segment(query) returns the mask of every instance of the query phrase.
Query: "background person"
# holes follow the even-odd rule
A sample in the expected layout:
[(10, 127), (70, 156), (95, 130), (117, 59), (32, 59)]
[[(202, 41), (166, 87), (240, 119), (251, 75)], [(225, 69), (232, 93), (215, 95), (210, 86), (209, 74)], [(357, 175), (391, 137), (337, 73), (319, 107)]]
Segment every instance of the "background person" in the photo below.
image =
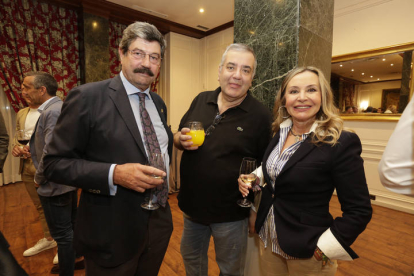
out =
[[(372, 210), (363, 167), (363, 160), (360, 156), (362, 150), (360, 140), (356, 134), (343, 130), (342, 121), (335, 111), (331, 89), (321, 71), (315, 67), (294, 68), (285, 78), (277, 95), (274, 110), (275, 120), (272, 124), (274, 136), (265, 153), (259, 175), (262, 182), (262, 195), (256, 219), (255, 228), (261, 238), (260, 249), (260, 265), (266, 275), (289, 275), (293, 276), (334, 275), (337, 268), (336, 260), (351, 260), (359, 256), (349, 247), (364, 229), (371, 218)], [(333, 219), (329, 212), (329, 204), (335, 188), (343, 211), (343, 216)], [(248, 186), (239, 179), (240, 192), (246, 196)]]
[[(44, 153), (44, 149), (51, 140), (53, 130), (60, 114), (62, 103), (61, 99), (55, 95), (59, 85), (52, 75), (44, 72), (32, 72), (25, 75), (25, 81), (35, 88), (27, 92), (27, 96), (35, 105), (39, 105), (38, 110), (40, 115), (33, 133), (30, 140), (30, 151), (36, 171), (34, 182), (39, 186), (37, 190), (44, 212), (45, 217), (51, 234), (58, 246), (59, 264), (61, 270), (55, 271), (53, 267), (51, 273), (58, 273), (62, 276), (70, 276), (74, 274), (75, 260), (75, 252), (73, 248), (73, 230), (76, 218), (77, 202), (77, 197), (76, 188), (62, 185), (46, 180), (43, 174), (43, 163), (42, 158)], [(83, 266), (78, 268), (84, 268)]]
[[(208, 258), (207, 254), (210, 237), (214, 237), (216, 260), (220, 270), (220, 275), (243, 275), (244, 271), (248, 227), (247, 220), (249, 209), (238, 206), (236, 201), (241, 198), (236, 186), (240, 167), (243, 157), (251, 157), (260, 161), (270, 138), (271, 113), (247, 91), (251, 87), (257, 64), (253, 50), (248, 46), (241, 44), (230, 44), (224, 53), (218, 71), (218, 76), (220, 87), (213, 91), (202, 92), (193, 101), (189, 109), (181, 120), (179, 129), (174, 138), (174, 143), (177, 148), (184, 150), (180, 165), (181, 187), (178, 197), (179, 208), (184, 212), (184, 228), (181, 243), (181, 250), (187, 275), (208, 275)], [(203, 145), (199, 147), (193, 145), (186, 126), (191, 121), (201, 121), (206, 130), (206, 137)]]
[[(142, 275), (157, 275), (166, 251), (172, 231), (172, 215), (167, 201), (168, 185), (161, 179), (169, 176), (164, 171), (148, 166), (148, 155), (152, 152), (147, 146), (158, 146), (159, 150), (166, 155), (165, 164), (169, 164), (172, 150), (173, 136), (167, 124), (167, 110), (164, 102), (157, 94), (150, 91), (150, 85), (158, 74), (165, 51), (166, 43), (161, 33), (151, 24), (136, 21), (125, 29), (119, 47), (122, 70), (118, 76), (100, 82), (90, 83), (74, 88), (68, 95), (62, 108), (62, 112), (56, 126), (44, 160), (46, 177), (52, 181), (82, 188), (75, 233), (75, 250), (85, 257), (87, 275), (111, 276)], [(159, 186), (161, 208), (151, 211), (146, 210), (141, 207), (149, 190)], [(163, 177), (157, 180), (154, 176)], [(153, 133), (147, 134), (148, 129)]]
[[(45, 217), (42, 205), (37, 192), (37, 186), (34, 182), (34, 176), (36, 172), (36, 169), (33, 164), (28, 145), (23, 145), (19, 143), (15, 137), (13, 141), (14, 146), (11, 154), (15, 157), (20, 157), (19, 173), (27, 191), (39, 215), (39, 220), (41, 224), (44, 236), (44, 237), (37, 242), (34, 246), (24, 251), (23, 256), (33, 256), (45, 250), (58, 246), (51, 236), (49, 230)], [(26, 76), (21, 86), (22, 92), (22, 96), (28, 105), (29, 106), (18, 111), (16, 119), (16, 130), (24, 130), (33, 133), (33, 131), (40, 114), (37, 110), (40, 104), (34, 102), (34, 99), (31, 98), (32, 92), (36, 90), (33, 84), (33, 77)], [(57, 264), (57, 256), (55, 258)]]

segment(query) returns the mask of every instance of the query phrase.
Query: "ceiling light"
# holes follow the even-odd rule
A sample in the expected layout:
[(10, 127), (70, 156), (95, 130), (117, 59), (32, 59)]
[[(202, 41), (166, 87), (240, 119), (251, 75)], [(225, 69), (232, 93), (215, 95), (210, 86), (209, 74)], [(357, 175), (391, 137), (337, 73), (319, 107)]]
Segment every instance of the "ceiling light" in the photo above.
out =
[(361, 73), (363, 75), (366, 73)]
[(372, 78), (373, 78), (373, 76), (369, 76)]
[(377, 78), (377, 80), (380, 80), (380, 78)]
[(354, 72), (354, 69), (351, 69), (352, 72)]
[(200, 13), (204, 13), (204, 9), (202, 8), (200, 8), (199, 11)]
[(95, 20), (92, 24), (94, 28), (97, 27), (97, 22)]
[(342, 63), (341, 65), (340, 63), (340, 67), (343, 67)]
[(391, 66), (394, 66), (394, 64), (391, 64)]
[(385, 61), (387, 59), (384, 58), (381, 60)]

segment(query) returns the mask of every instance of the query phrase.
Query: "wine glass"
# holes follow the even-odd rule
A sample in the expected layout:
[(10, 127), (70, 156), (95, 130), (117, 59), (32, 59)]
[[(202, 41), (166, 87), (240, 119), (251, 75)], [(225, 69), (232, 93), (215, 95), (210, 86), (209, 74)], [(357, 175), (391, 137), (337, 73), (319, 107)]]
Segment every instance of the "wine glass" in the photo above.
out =
[[(165, 161), (164, 163), (165, 158), (165, 154), (159, 153), (151, 153), (151, 155), (149, 159), (149, 166), (151, 166), (166, 172)], [(150, 188), (150, 193), (148, 201), (141, 204), (141, 207), (148, 210), (155, 210), (159, 208), (159, 204), (153, 202), (154, 196), (154, 189), (156, 189), (157, 188), (152, 188), (151, 190)], [(163, 178), (162, 177), (157, 175), (151, 175), (151, 177), (159, 179)]]
[[(257, 178), (257, 176), (253, 173), (252, 172), (256, 170), (256, 159), (247, 157), (244, 157), (240, 168), (240, 177), (243, 182), (250, 185), (251, 188), (253, 184), (254, 184)], [(251, 201), (246, 198), (244, 198), (237, 201), (237, 204), (242, 207), (251, 207), (252, 203)]]
[(196, 146), (201, 146), (203, 143), (205, 138), (205, 134), (203, 126), (201, 122), (195, 121), (191, 121), (193, 122), (189, 122), (189, 126), (190, 132), (188, 133), (186, 133), (192, 137), (193, 145)]
[[(17, 130), (15, 134), (15, 137), (18, 142), (19, 142), (22, 146), (19, 147), (23, 149), (29, 142), (32, 134), (32, 131), (24, 130), (25, 129), (21, 130)], [(24, 158), (24, 155), (21, 155), (20, 158)]]

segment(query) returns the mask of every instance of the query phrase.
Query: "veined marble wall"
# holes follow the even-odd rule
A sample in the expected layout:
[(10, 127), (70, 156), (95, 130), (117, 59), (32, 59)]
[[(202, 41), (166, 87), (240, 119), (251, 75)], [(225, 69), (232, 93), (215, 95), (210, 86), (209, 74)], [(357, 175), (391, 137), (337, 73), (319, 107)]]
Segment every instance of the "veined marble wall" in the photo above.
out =
[(320, 68), (329, 79), (331, 63), (333, 24), (333, 1), (329, 0), (235, 0), (234, 39), (234, 43), (244, 43), (250, 45), (255, 51), (258, 62), (258, 66), (251, 90), (253, 95), (271, 109), (273, 108), (274, 99), (283, 78), (289, 70), (297, 66), (306, 66), (311, 65)]
[(84, 29), (84, 39), (85, 61), (85, 83), (94, 82), (104, 80), (110, 78), (109, 51), (109, 23), (107, 19), (86, 13), (84, 13), (84, 19), (83, 23)]

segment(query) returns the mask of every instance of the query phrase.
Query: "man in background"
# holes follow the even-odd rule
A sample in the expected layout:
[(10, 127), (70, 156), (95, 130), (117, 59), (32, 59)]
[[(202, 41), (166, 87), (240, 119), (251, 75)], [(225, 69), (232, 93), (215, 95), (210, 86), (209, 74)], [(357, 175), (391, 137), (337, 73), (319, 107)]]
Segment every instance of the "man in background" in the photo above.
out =
[[(15, 136), (13, 143), (12, 155), (15, 157), (20, 157), (19, 173), (30, 197), (39, 214), (39, 218), (43, 231), (44, 237), (37, 242), (34, 246), (24, 251), (23, 256), (32, 256), (49, 249), (56, 247), (57, 245), (51, 236), (49, 230), (45, 217), (42, 205), (38, 195), (36, 185), (34, 182), (34, 176), (36, 172), (29, 150), (29, 146), (20, 144)], [(22, 96), (28, 105), (29, 106), (18, 111), (16, 119), (16, 131), (23, 130), (29, 133), (33, 133), (33, 131), (40, 114), (37, 110), (40, 104), (34, 102), (30, 95), (36, 90), (33, 85), (33, 77), (25, 77), (21, 86), (22, 92)], [(56, 254), (54, 262), (58, 262)]]
[(56, 122), (60, 114), (62, 103), (61, 99), (55, 95), (58, 87), (57, 81), (50, 74), (43, 72), (32, 72), (25, 75), (25, 82), (34, 88), (27, 92), (27, 98), (30, 98), (34, 105), (38, 105), (38, 111), (40, 115), (30, 140), (30, 151), (36, 171), (34, 181), (39, 187), (37, 190), (44, 212), (47, 223), (51, 234), (57, 243), (59, 260), (59, 269), (52, 268), (52, 273), (59, 272), (59, 276), (73, 276), (75, 265), (75, 253), (72, 242), (73, 240), (73, 229), (76, 218), (77, 202), (77, 197), (76, 188), (59, 184), (46, 180), (43, 174), (43, 156), (45, 146), (50, 142)]
[[(389, 190), (396, 193), (414, 197), (414, 96), (406, 107), (400, 118), (400, 119), (389, 140), (382, 156), (378, 169), (380, 180), (383, 186)], [(414, 276), (414, 272), (410, 275)]]
[[(214, 238), (216, 258), (220, 271), (220, 275), (243, 275), (247, 243), (248, 223), (247, 219), (250, 209), (238, 206), (236, 202), (241, 198), (237, 182), (240, 167), (243, 157), (253, 157), (259, 165), (271, 137), (271, 112), (248, 92), (251, 87), (257, 64), (253, 49), (243, 44), (230, 44), (224, 53), (218, 69), (218, 78), (220, 86), (214, 91), (201, 92), (193, 101), (189, 109), (181, 120), (179, 130), (174, 137), (174, 145), (179, 149), (184, 150), (181, 161), (180, 173), (181, 179), (181, 188), (178, 196), (179, 206), (184, 214), (184, 228), (181, 243), (181, 250), (187, 275), (207, 275), (208, 265), (208, 258), (207, 254), (210, 237)], [(200, 147), (193, 145), (187, 124), (191, 121), (200, 121), (206, 129), (204, 144)]]

